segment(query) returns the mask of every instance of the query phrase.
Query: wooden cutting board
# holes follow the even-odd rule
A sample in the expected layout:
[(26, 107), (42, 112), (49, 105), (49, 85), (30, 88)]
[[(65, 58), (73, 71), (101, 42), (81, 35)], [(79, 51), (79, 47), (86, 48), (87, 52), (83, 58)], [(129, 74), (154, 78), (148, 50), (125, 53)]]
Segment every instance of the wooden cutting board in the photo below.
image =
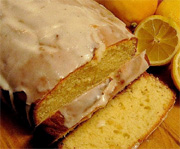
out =
[[(0, 129), (0, 149), (13, 148), (31, 148), (35, 147), (31, 142), (32, 137), (33, 137), (31, 129), (27, 126), (28, 125), (16, 116), (7, 106), (2, 103), (1, 102)], [(146, 141), (144, 141), (140, 147), (140, 149), (180, 149), (180, 93), (176, 89), (177, 97), (175, 105), (171, 111), (169, 112), (168, 116), (164, 122), (157, 128)], [(154, 67), (149, 69), (148, 72), (152, 73), (156, 76), (157, 76), (167, 84), (168, 84), (170, 88), (174, 88), (170, 75), (169, 71), (168, 66), (164, 67)]]

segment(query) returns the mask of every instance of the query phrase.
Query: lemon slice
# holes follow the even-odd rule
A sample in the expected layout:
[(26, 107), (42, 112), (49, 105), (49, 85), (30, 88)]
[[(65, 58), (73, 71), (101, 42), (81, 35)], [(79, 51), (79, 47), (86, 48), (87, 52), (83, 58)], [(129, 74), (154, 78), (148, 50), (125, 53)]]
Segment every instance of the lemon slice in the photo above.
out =
[(139, 53), (145, 50), (149, 59), (151, 65), (154, 66), (160, 66), (169, 63), (177, 51), (180, 47), (180, 27), (172, 20), (168, 18), (158, 15), (154, 15), (147, 18), (141, 22), (138, 26), (135, 31), (135, 35), (138, 39), (137, 52)]
[(171, 75), (174, 83), (178, 90), (180, 91), (180, 48), (179, 50), (175, 56), (174, 57), (172, 63)]

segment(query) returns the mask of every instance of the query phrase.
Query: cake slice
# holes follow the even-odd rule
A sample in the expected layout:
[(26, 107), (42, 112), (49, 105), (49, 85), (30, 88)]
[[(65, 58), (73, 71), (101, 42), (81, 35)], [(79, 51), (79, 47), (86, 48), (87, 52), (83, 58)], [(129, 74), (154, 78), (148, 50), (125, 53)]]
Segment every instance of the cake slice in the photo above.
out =
[(42, 137), (46, 136), (46, 144), (50, 144), (56, 141), (64, 136), (75, 127), (82, 122), (91, 117), (92, 114), (100, 108), (105, 107), (108, 102), (119, 92), (123, 90), (126, 86), (136, 79), (142, 74), (146, 71), (149, 66), (149, 65), (145, 52), (142, 53), (134, 57), (130, 60), (121, 66), (120, 67), (116, 72), (111, 73), (111, 75), (103, 82), (82, 94), (71, 102), (70, 103), (60, 107), (58, 111), (40, 124), (36, 129), (35, 133), (36, 139), (36, 141), (40, 142)]
[(92, 118), (78, 126), (74, 131), (65, 137), (60, 146), (60, 148), (67, 149), (77, 148), (78, 149), (96, 149), (103, 148), (108, 149), (115, 148), (113, 149), (138, 147), (142, 141), (148, 137), (165, 118), (168, 112), (172, 107), (175, 101), (175, 95), (165, 84), (161, 82), (156, 78), (151, 75), (144, 73), (140, 78), (127, 87), (124, 91), (117, 95), (114, 99), (109, 102), (105, 108), (100, 110), (93, 115)]
[(135, 46), (136, 40), (134, 39), (130, 40), (128, 40), (122, 41), (106, 49), (106, 50), (103, 54), (101, 60), (98, 61), (95, 56), (90, 62), (79, 68), (60, 81), (51, 91), (40, 100), (38, 100), (34, 103), (33, 114), (33, 122), (37, 125), (38, 125), (48, 118), (54, 114), (62, 107), (70, 103), (75, 99), (89, 90), (93, 88), (106, 81), (113, 73), (117, 72), (120, 67), (134, 57), (135, 53), (136, 45)]

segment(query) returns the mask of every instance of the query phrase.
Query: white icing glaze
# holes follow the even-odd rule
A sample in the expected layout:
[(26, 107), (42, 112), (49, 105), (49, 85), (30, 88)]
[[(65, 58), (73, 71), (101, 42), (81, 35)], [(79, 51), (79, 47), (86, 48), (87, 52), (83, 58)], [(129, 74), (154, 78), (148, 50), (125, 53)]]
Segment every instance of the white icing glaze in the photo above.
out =
[(0, 0), (0, 19), (1, 17), (0, 26), (0, 39), (1, 43), (0, 50), (0, 88), (10, 91), (12, 97), (12, 92), (23, 91), (27, 94), (27, 104), (29, 105), (36, 100), (40, 98), (55, 86), (59, 80), (63, 78), (76, 69), (91, 60), (94, 53), (94, 49), (97, 49), (98, 58), (101, 54), (106, 48), (106, 47), (124, 39), (128, 39), (134, 36), (125, 28), (125, 24), (123, 23), (115, 17), (103, 7), (92, 0)]
[(139, 147), (141, 143), (139, 142), (138, 142), (130, 149), (138, 149), (138, 147)]
[[(136, 56), (128, 62), (123, 65), (118, 71), (110, 76), (111, 79), (109, 79), (92, 89), (88, 91), (84, 94), (77, 98), (67, 105), (61, 108), (60, 111), (63, 116), (64, 116), (65, 120), (64, 126), (70, 128), (75, 125), (77, 124), (85, 117), (92, 114), (97, 109), (106, 105), (110, 99), (112, 99), (118, 92), (122, 91), (125, 87), (139, 76), (146, 71), (149, 66), (148, 62), (145, 58), (145, 52), (140, 53), (142, 54)], [(107, 81), (110, 80), (112, 81)]]
[(105, 126), (106, 125), (106, 121), (105, 120), (101, 120), (97, 123), (97, 127), (100, 128)]
[(93, 105), (100, 100), (101, 97), (105, 88), (106, 88), (109, 82), (109, 80), (105, 81), (107, 82), (102, 83), (99, 85), (88, 91), (74, 100), (69, 104), (68, 105), (61, 108), (60, 110), (61, 114), (65, 117), (65, 121), (64, 125), (69, 128), (71, 127), (78, 122), (83, 118), (89, 114), (89, 112), (91, 112)]
[(129, 84), (133, 81), (143, 73), (149, 68), (149, 64), (146, 58), (146, 53), (144, 50), (143, 52), (136, 56), (132, 59), (123, 65), (118, 71), (118, 72), (112, 75), (113, 80), (110, 82), (115, 85), (111, 85), (116, 87), (115, 88), (113, 93), (114, 97), (118, 92), (122, 90)]

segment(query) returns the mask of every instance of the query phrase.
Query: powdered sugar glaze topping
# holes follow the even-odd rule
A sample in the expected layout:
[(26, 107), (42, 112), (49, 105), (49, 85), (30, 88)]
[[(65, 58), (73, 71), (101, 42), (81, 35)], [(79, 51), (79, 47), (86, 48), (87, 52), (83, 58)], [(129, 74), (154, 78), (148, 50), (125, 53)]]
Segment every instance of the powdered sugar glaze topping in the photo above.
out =
[(0, 87), (13, 93), (13, 92), (24, 91), (27, 96), (27, 104), (30, 104), (40, 98), (57, 84), (59, 80), (63, 78), (73, 71), (91, 60), (94, 54), (96, 48), (99, 54), (106, 49), (106, 47), (124, 39), (130, 39), (133, 35), (127, 31), (124, 24), (101, 6), (92, 0), (1, 0), (1, 18), (0, 25), (1, 29), (0, 34), (0, 39), (1, 43), (0, 50)]

